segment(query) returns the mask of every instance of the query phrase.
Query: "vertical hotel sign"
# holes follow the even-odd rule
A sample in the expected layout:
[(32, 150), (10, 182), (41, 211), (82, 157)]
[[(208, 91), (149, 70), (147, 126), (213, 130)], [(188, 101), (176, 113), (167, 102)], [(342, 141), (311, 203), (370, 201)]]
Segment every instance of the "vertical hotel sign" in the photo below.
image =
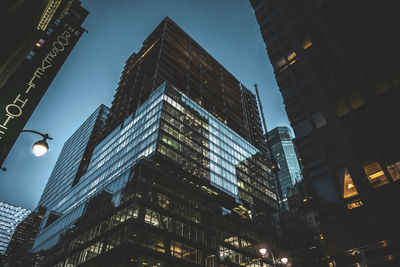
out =
[(80, 26), (78, 27), (72, 26), (66, 23), (56, 28), (52, 36), (48, 37), (43, 46), (37, 49), (37, 54), (30, 60), (25, 60), (4, 86), (4, 93), (1, 97), (0, 102), (0, 149), (3, 151), (8, 148), (8, 151), (12, 146), (50, 84), (66, 59), (68, 55), (78, 40), (83, 30)]

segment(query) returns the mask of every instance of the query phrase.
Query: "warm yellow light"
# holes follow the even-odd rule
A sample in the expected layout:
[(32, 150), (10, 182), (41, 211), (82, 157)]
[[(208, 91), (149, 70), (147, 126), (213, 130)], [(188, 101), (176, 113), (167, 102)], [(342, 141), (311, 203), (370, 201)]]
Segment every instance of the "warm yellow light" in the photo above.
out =
[(38, 157), (43, 155), (46, 154), (49, 148), (47, 142), (45, 140), (41, 140), (37, 142), (33, 145), (32, 151), (33, 149), (33, 154)]
[(373, 162), (373, 163), (366, 166), (364, 166), (364, 170), (370, 182), (374, 188), (382, 186), (389, 183), (388, 179), (387, 179), (385, 174), (382, 169), (381, 164), (380, 166), (379, 162)]
[(351, 183), (349, 183), (347, 187), (349, 189), (353, 188), (355, 186)]
[(290, 61), (294, 58), (296, 57), (296, 53), (295, 52), (291, 52), (293, 53), (289, 54), (287, 59), (289, 60), (287, 61)]
[(369, 176), (370, 179), (374, 179), (379, 177), (385, 174), (384, 173), (383, 171), (380, 171), (376, 173)]
[(309, 48), (312, 44), (311, 40), (307, 39), (303, 42), (303, 49), (305, 50)]
[(49, 1), (44, 11), (37, 27), (38, 30), (45, 30), (51, 19), (55, 13), (62, 0), (52, 0), (50, 1)]
[(356, 188), (350, 175), (347, 170), (348, 169), (345, 169), (344, 180), (344, 186), (343, 197), (345, 198), (349, 198), (358, 195), (358, 192)]
[(360, 199), (356, 199), (358, 200), (355, 200), (347, 204), (347, 208), (350, 210), (356, 208), (357, 208), (364, 205), (362, 201)]

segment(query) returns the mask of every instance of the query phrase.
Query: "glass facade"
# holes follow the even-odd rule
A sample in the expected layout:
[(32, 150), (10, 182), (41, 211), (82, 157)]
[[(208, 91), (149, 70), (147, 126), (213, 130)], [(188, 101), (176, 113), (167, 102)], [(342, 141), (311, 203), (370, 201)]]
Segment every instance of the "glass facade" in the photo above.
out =
[[(178, 91), (173, 91), (176, 95), (175, 99), (167, 95), (163, 96), (166, 101), (163, 107), (163, 113), (162, 118), (159, 151), (180, 164), (186, 170), (209, 180), (212, 185), (237, 199), (238, 202), (245, 201), (253, 204), (253, 198), (257, 198), (274, 206), (275, 195), (274, 191), (272, 173), (260, 151), (237, 134), (189, 98)], [(251, 165), (257, 170), (254, 176), (250, 176)]]
[(16, 228), (19, 223), (25, 219), (25, 217), (29, 215), (30, 211), (20, 207), (0, 201), (0, 254), (4, 254)]
[(105, 120), (108, 113), (108, 108), (103, 105), (96, 109), (91, 115), (74, 133), (65, 143), (43, 192), (38, 205), (40, 206), (49, 207), (59, 201), (60, 196), (72, 186), (78, 171), (80, 164), (85, 152), (87, 145), (96, 125), (100, 122)]
[[(119, 266), (204, 266), (208, 267), (229, 266), (222, 263), (233, 263), (249, 267), (255, 266), (262, 267), (270, 266), (257, 255), (257, 247), (260, 243), (265, 229), (258, 234), (250, 220), (245, 218), (241, 218), (241, 224), (237, 224), (235, 217), (223, 215), (221, 211), (221, 199), (214, 198), (214, 193), (196, 189), (200, 180), (195, 177), (181, 176), (170, 160), (160, 155), (160, 159), (142, 159), (132, 168), (133, 176), (121, 194), (121, 200), (119, 206), (100, 216), (96, 216), (96, 210), (100, 204), (104, 210), (108, 209), (112, 195), (106, 192), (101, 193), (90, 200), (85, 211), (80, 220), (85, 222), (82, 226), (79, 222), (70, 234), (65, 236), (59, 247), (49, 251), (49, 260), (44, 266), (72, 267), (84, 264), (90, 266)], [(229, 196), (225, 201), (236, 202)]]
[(135, 112), (136, 108), (147, 99), (151, 92), (157, 89), (164, 81), (168, 81), (218, 119), (241, 136), (251, 141), (258, 136), (250, 136), (249, 128), (258, 127), (246, 119), (240, 81), (236, 78), (186, 33), (173, 21), (167, 16), (146, 39), (139, 51), (132, 54), (126, 62), (114, 98), (110, 116), (107, 121), (105, 135), (118, 126), (126, 117)]
[(296, 182), (302, 179), (301, 171), (295, 149), (290, 135), (290, 131), (288, 127), (278, 127), (268, 132), (268, 136), (271, 146), (271, 151), (274, 157), (277, 161), (279, 165), (280, 169), (278, 172), (278, 181), (276, 181), (277, 186), (281, 205), (287, 209), (288, 209), (287, 196), (287, 190), (295, 185)]
[(62, 216), (46, 228), (42, 222), (42, 228), (35, 241), (34, 250), (48, 249), (57, 243), (62, 232), (69, 227), (84, 213), (85, 204), (90, 198), (104, 190), (112, 194), (112, 200), (115, 206), (119, 206), (121, 199), (121, 193), (134, 175), (132, 168), (143, 157), (151, 158), (156, 154), (178, 164), (181, 169), (203, 182), (204, 188), (216, 195), (224, 193), (234, 198), (237, 207), (236, 211), (249, 215), (251, 209), (250, 204), (263, 204), (257, 206), (261, 210), (269, 209), (274, 210), (278, 207), (274, 191), (272, 173), (266, 162), (266, 158), (254, 147), (194, 102), (165, 82), (136, 110), (135, 114), (127, 118), (122, 125), (118, 127), (96, 146), (86, 173), (80, 179), (79, 183), (65, 191), (49, 209)]
[[(49, 207), (49, 210), (65, 215), (39, 233), (35, 241), (34, 249), (46, 249), (56, 244), (61, 233), (65, 228), (76, 220), (81, 215), (84, 210), (84, 204), (90, 197), (102, 190), (107, 190), (115, 195), (114, 199), (118, 203), (118, 194), (123, 186), (128, 181), (129, 169), (139, 158), (148, 156), (155, 151), (158, 125), (161, 111), (161, 103), (163, 90), (163, 87), (152, 93), (148, 100), (138, 109), (135, 114), (127, 118), (122, 129), (118, 127), (94, 149), (91, 161), (87, 171), (80, 179), (79, 183), (65, 191), (60, 195), (59, 200)], [(42, 222), (42, 229), (47, 221), (46, 220)]]

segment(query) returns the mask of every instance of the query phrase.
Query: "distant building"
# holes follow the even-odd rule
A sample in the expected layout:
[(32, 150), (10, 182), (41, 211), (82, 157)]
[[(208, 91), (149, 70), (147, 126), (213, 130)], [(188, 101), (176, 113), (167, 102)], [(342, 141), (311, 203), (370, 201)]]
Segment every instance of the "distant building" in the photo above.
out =
[(44, 216), (46, 209), (42, 207), (38, 207), (33, 211), (20, 222), (16, 228), (13, 234), (10, 242), (7, 248), (5, 255), (6, 263), (5, 267), (24, 266), (37, 266), (38, 261), (37, 256), (29, 251), (33, 244), (40, 225)]
[(53, 80), (84, 31), (81, 25), (89, 12), (81, 6), (79, 1), (57, 0), (35, 1), (24, 0), (16, 2), (11, 0), (6, 6), (4, 14), (0, 18), (0, 26), (3, 30), (2, 48), (0, 52), (0, 167), (4, 161), (26, 123)]
[(296, 181), (300, 181), (302, 177), (301, 171), (296, 153), (292, 139), (290, 133), (290, 129), (287, 127), (277, 127), (272, 130), (268, 132), (268, 136), (272, 155), (279, 165), (278, 178), (276, 182), (277, 188), (278, 193), (281, 206), (288, 209), (287, 196), (287, 190), (295, 185)]
[(16, 228), (18, 224), (22, 221), (29, 215), (30, 211), (21, 207), (16, 206), (2, 201), (0, 201), (0, 254), (4, 255), (8, 245)]

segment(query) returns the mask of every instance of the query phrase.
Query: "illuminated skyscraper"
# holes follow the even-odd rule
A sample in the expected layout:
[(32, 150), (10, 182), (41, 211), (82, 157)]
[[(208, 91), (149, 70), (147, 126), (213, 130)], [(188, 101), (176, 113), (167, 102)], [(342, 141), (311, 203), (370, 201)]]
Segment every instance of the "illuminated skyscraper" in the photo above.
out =
[(15, 229), (20, 222), (30, 213), (30, 211), (20, 207), (0, 201), (0, 254), (4, 254), (10, 241)]
[[(355, 265), (372, 263), (382, 267), (393, 259), (392, 252), (397, 251), (400, 238), (398, 209), (397, 204), (400, 200), (400, 144), (398, 140), (400, 132), (398, 100), (400, 96), (399, 38), (392, 33), (397, 32), (398, 19), (397, 8), (394, 2), (377, 3), (365, 1), (325, 0), (304, 1), (290, 0), (251, 0), (277, 81), (284, 100), (287, 114), (293, 128), (304, 169), (305, 179), (312, 192), (313, 201), (321, 222), (321, 236), (326, 244), (326, 254), (340, 266), (347, 260)], [(347, 253), (362, 247), (362, 252)]]
[[(57, 163), (54, 174), (69, 177), (67, 182), (53, 183), (54, 189), (45, 191), (40, 203), (47, 203), (48, 215), (43, 221), (31, 251), (43, 253), (43, 266), (180, 266), (266, 266), (270, 264), (279, 264), (279, 259), (260, 254), (260, 248), (267, 248), (278, 257), (290, 254), (293, 261), (302, 256), (288, 239), (278, 237), (274, 215), (279, 207), (270, 163), (264, 152), (255, 146), (262, 144), (262, 131), (255, 129), (261, 126), (256, 107), (251, 106), (255, 101), (254, 95), (246, 89), (227, 71), (173, 22), (167, 17), (146, 40), (140, 52), (131, 56), (126, 63), (108, 118), (101, 134), (92, 136), (89, 141), (73, 137), (66, 147), (83, 146), (92, 152), (85, 159), (86, 166), (77, 179), (73, 179), (77, 169), (65, 167), (81, 158), (81, 148), (77, 153), (67, 149)], [(57, 190), (57, 197), (50, 193)]]
[[(133, 53), (126, 62), (114, 99), (107, 125), (106, 133), (112, 130), (128, 116), (134, 112), (138, 106), (148, 98), (149, 94), (161, 85), (164, 81), (168, 81), (230, 128), (244, 138), (260, 148), (257, 143), (261, 136), (255, 137), (251, 135), (262, 133), (261, 124), (251, 124), (257, 119), (248, 120), (244, 109), (245, 102), (242, 96), (242, 87), (246, 95), (253, 94), (243, 86), (238, 80), (167, 16), (145, 40), (141, 49), (137, 53)], [(255, 101), (253, 109), (258, 110)], [(255, 128), (251, 132), (248, 130)]]
[(65, 143), (55, 165), (48, 181), (40, 199), (38, 205), (44, 207), (48, 207), (60, 200), (60, 196), (66, 191), (78, 183), (81, 175), (86, 171), (88, 163), (86, 159), (90, 158), (93, 151), (91, 149), (91, 138), (97, 135), (104, 126), (105, 121), (110, 110), (105, 106), (101, 105), (91, 115), (74, 133)]
[[(48, 250), (47, 264), (68, 265), (91, 264), (95, 266), (139, 266), (145, 264), (161, 266), (219, 266), (224, 262), (233, 262), (237, 264), (248, 264), (259, 261), (258, 247), (267, 241), (274, 245), (277, 252), (281, 250), (278, 240), (273, 240), (272, 215), (278, 208), (277, 198), (274, 189), (272, 172), (264, 155), (257, 149), (192, 100), (165, 82), (147, 98), (125, 121), (98, 144), (94, 150), (87, 171), (76, 185), (69, 188), (59, 195), (59, 200), (49, 207), (52, 213), (61, 215), (50, 223), (43, 222), (32, 251)], [(71, 229), (70, 233), (66, 234), (66, 229)]]
[(272, 130), (268, 132), (269, 141), (271, 148), (271, 152), (273, 156), (279, 165), (278, 178), (276, 182), (277, 186), (277, 193), (278, 193), (281, 206), (288, 209), (288, 205), (286, 195), (288, 189), (292, 187), (298, 182), (302, 179), (301, 171), (295, 149), (291, 138), (290, 131), (288, 127), (277, 127)]

